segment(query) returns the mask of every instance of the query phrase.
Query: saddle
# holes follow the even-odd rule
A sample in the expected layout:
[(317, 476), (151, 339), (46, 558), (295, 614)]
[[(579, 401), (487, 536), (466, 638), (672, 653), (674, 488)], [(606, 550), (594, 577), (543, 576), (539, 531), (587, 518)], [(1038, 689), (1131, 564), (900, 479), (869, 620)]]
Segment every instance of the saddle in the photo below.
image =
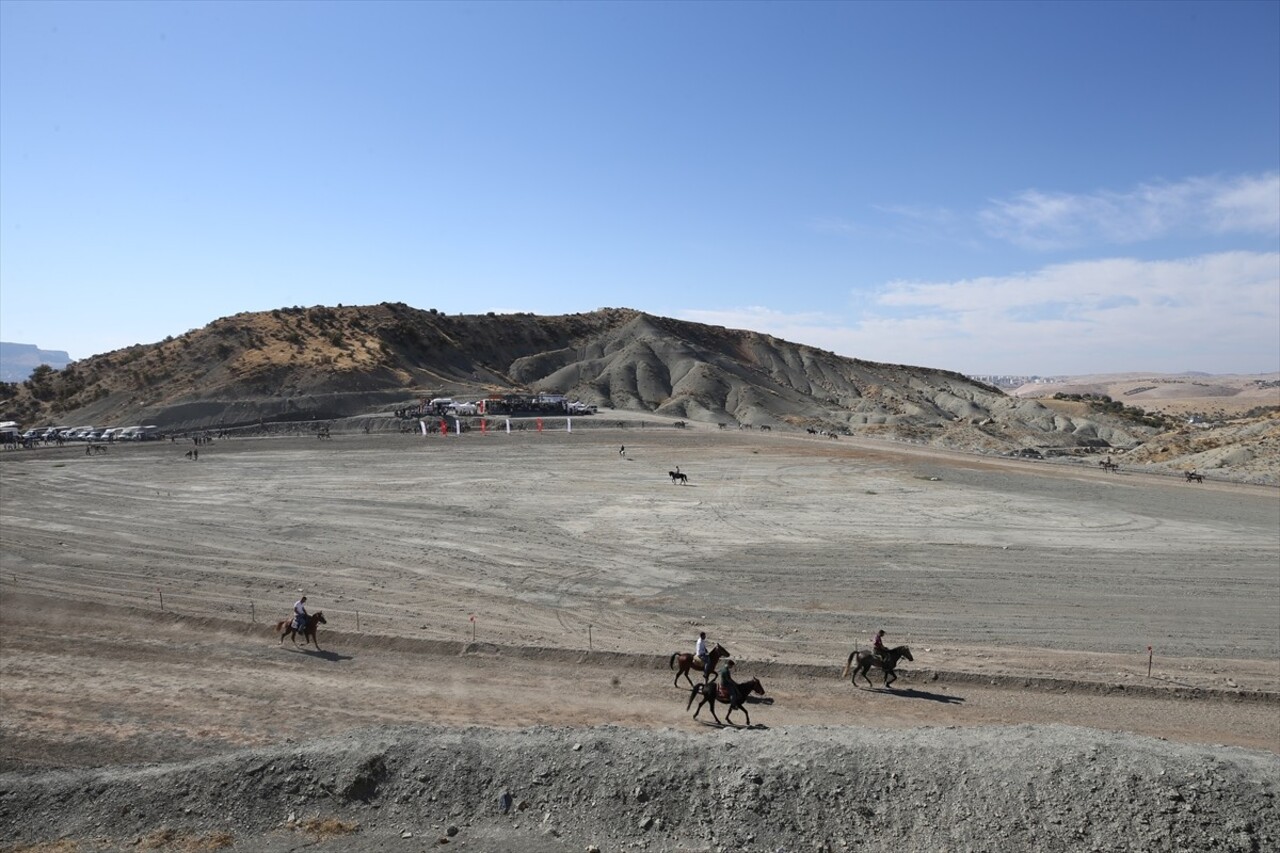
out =
[(723, 703), (727, 703), (731, 701), (731, 696), (728, 687), (721, 683), (716, 685), (716, 696), (717, 700)]

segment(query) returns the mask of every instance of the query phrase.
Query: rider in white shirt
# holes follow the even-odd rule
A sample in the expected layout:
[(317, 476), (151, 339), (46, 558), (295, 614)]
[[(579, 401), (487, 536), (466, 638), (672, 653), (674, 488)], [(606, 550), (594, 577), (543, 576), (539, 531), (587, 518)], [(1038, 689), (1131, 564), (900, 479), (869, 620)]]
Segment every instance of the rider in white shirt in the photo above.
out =
[(711, 669), (711, 662), (709, 653), (707, 647), (705, 632), (700, 632), (695, 648), (695, 657), (702, 663), (704, 676), (708, 675)]

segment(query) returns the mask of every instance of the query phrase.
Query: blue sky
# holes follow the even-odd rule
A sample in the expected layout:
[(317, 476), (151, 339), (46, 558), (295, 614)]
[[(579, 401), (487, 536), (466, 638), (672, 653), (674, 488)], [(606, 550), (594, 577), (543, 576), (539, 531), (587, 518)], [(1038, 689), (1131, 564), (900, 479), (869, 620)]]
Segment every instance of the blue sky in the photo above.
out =
[(569, 313), (610, 306), (770, 333), (854, 357), (980, 373), (1060, 374), (1129, 371), (1251, 373), (1280, 371), (1280, 3), (535, 3), (36, 3), (0, 2), (0, 339), (90, 355), (182, 333), (229, 314), (291, 306), (400, 302), (450, 313)]

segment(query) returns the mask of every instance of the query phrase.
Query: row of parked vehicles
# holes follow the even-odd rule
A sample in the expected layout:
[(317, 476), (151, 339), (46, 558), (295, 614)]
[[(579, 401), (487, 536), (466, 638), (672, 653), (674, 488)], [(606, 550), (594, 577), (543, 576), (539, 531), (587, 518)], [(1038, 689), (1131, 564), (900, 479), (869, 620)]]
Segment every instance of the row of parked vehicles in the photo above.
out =
[(97, 428), (93, 426), (36, 428), (27, 430), (20, 435), (20, 440), (25, 443), (38, 442), (79, 441), (97, 443), (106, 442), (155, 440), (161, 437), (158, 425), (138, 425), (125, 427)]

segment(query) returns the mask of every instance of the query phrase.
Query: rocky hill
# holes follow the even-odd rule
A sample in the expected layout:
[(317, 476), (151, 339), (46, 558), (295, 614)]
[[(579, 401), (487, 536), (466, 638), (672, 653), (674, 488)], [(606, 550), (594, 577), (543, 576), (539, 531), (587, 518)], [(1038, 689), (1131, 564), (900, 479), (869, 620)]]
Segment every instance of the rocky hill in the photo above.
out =
[(0, 388), (0, 418), (27, 425), (151, 423), (172, 431), (339, 419), (385, 412), (436, 394), (471, 400), (499, 393), (555, 391), (597, 406), (708, 423), (862, 434), (995, 454), (1022, 452), (1074, 453), (1139, 447), (1175, 423), (1135, 406), (1020, 398), (947, 370), (868, 362), (754, 332), (693, 323), (613, 307), (571, 315), (446, 315), (397, 303), (367, 306), (297, 307), (234, 315), (154, 344), (138, 345), (75, 362), (60, 371), (41, 366), (28, 380)]
[(879, 426), (926, 428), (959, 422), (979, 424), (990, 419), (1049, 433), (1103, 432), (1125, 444), (1145, 432), (1077, 422), (1036, 402), (1021, 402), (951, 371), (865, 362), (757, 333), (661, 318), (622, 308), (560, 316), (508, 315), (446, 315), (386, 302), (376, 306), (291, 308), (235, 315), (157, 344), (135, 346), (76, 362), (61, 372), (42, 371), (7, 394), (6, 413), (26, 422), (148, 422), (171, 428), (346, 417), (432, 393), (479, 396), (515, 390), (558, 391), (600, 406), (658, 413), (707, 422), (813, 425), (834, 429)]

